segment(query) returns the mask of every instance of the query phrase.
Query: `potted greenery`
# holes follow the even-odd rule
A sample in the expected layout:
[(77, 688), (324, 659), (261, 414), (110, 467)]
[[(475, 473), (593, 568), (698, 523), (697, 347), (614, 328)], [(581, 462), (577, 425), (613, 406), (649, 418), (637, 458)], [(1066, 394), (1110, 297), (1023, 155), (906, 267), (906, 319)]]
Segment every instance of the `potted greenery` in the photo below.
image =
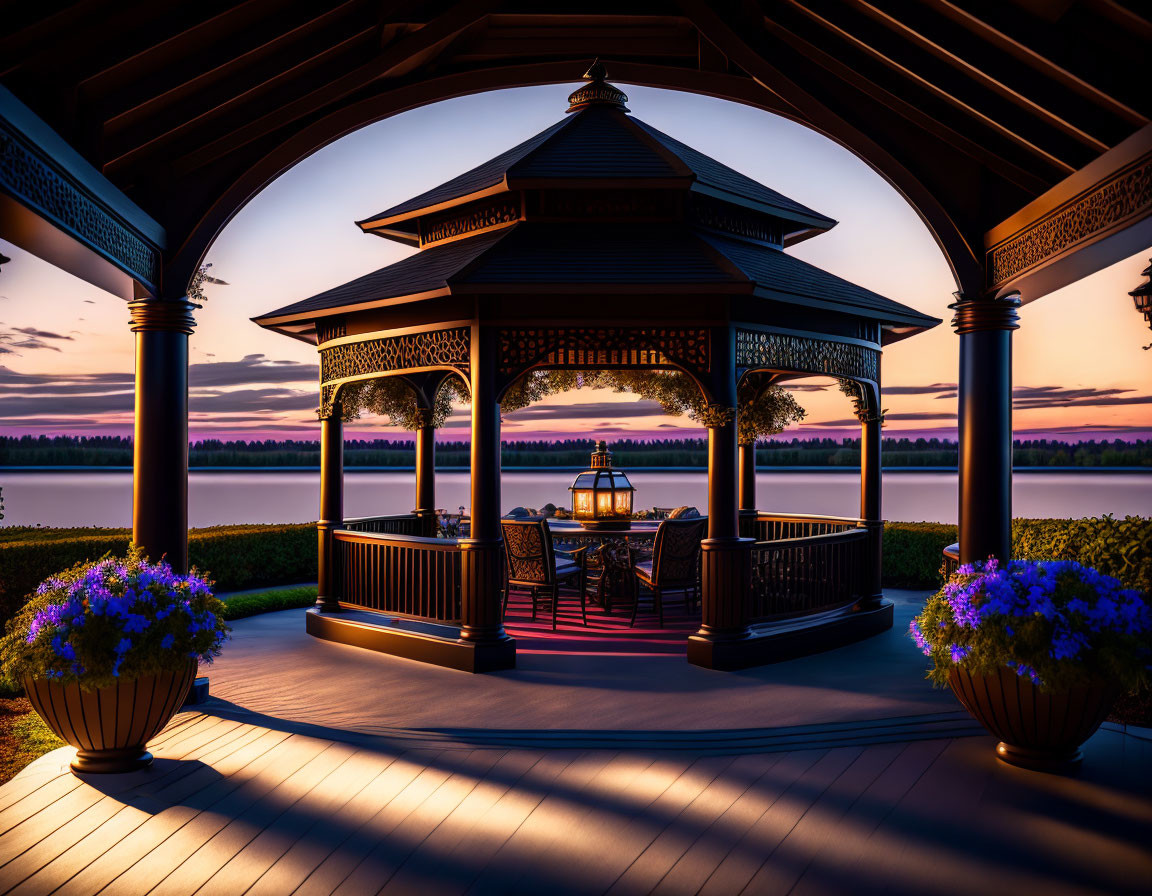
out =
[(910, 624), (910, 633), (924, 654), (934, 661), (927, 676), (942, 687), (946, 682), (966, 709), (998, 739), (997, 756), (1008, 763), (1031, 768), (1058, 770), (1081, 760), (1080, 745), (1096, 731), (1121, 692), (1147, 683), (1152, 653), (1152, 607), (1138, 591), (1124, 589), (1116, 579), (1070, 561), (1013, 561), (1003, 568), (992, 558), (985, 563), (961, 565)]
[(43, 582), (27, 605), (10, 621), (0, 651), (3, 673), (11, 684), (24, 686), (31, 704), (50, 729), (78, 751), (71, 768), (76, 772), (123, 772), (145, 767), (153, 761), (145, 744), (165, 726), (184, 701), (200, 662), (212, 662), (229, 632), (222, 618), (223, 604), (212, 595), (209, 582), (199, 574), (177, 575), (166, 562), (151, 564), (134, 548), (126, 559), (109, 557), (78, 565)]

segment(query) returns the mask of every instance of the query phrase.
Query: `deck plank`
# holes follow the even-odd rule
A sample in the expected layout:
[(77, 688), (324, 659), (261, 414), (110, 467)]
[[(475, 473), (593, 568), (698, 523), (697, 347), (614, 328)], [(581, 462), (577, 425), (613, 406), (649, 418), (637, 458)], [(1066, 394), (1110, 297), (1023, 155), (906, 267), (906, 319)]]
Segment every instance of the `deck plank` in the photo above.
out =
[(670, 852), (662, 868), (657, 864), (652, 871), (659, 874), (650, 891), (656, 893), (694, 892), (702, 887), (716, 865), (724, 859), (732, 845), (757, 821), (794, 778), (800, 776), (828, 752), (823, 750), (808, 750), (783, 754), (743, 757), (737, 774), (729, 774), (697, 802), (688, 821), (688, 838), (676, 837), (671, 841), (682, 849), (679, 855)]
[(752, 893), (790, 893), (815, 855), (845, 828), (844, 817), (857, 801), (891, 765), (903, 751), (903, 744), (886, 744), (865, 749), (816, 799), (777, 846), (766, 853), (760, 867), (742, 892)]
[[(695, 791), (678, 812), (673, 815), (607, 889), (608, 893), (623, 894), (652, 891), (672, 865), (681, 858), (703, 829), (725, 810), (748, 785), (749, 777), (756, 777), (786, 754), (757, 755), (734, 757), (730, 756), (708, 757), (702, 762)], [(742, 782), (738, 791), (729, 782)]]
[(360, 896), (377, 892), (384, 887), (399, 868), (442, 823), (458, 810), (483, 777), (505, 752), (490, 749), (474, 751), (452, 763), (445, 763), (451, 773), (427, 798), (414, 807), (399, 827), (382, 836), (374, 847), (334, 891), (334, 896)]
[(777, 782), (781, 787), (764, 807), (764, 811), (739, 839), (730, 840), (726, 855), (713, 868), (699, 889), (700, 894), (739, 894), (759, 868), (762, 858), (787, 836), (796, 823), (816, 800), (863, 752), (863, 748), (845, 748), (828, 751), (796, 778), (780, 777)]
[(224, 814), (226, 822), (198, 847), (164, 875), (162, 879), (149, 893), (159, 896), (176, 896), (197, 891), (218, 870), (284, 813), (290, 811), (297, 802), (313, 788), (324, 781), (356, 752), (353, 748), (343, 744), (313, 740), (309, 746), (318, 747), (294, 771), (281, 776), (281, 780), (255, 800), (240, 799), (234, 810), (214, 809), (212, 814)]
[(449, 777), (450, 773), (433, 764), (439, 760), (442, 754), (430, 755), (411, 754), (410, 759), (417, 772), (409, 778), (404, 768), (396, 768), (396, 774), (404, 779), (403, 786), (360, 827), (342, 842), (339, 849), (330, 853), (295, 892), (293, 896), (325, 896), (334, 892), (383, 838), (389, 836), (426, 799)]
[[(111, 796), (107, 796), (89, 811), (103, 815), (103, 803), (110, 804), (116, 810), (86, 835), (78, 836), (79, 831), (71, 832), (66, 838), (63, 831), (39, 844), (24, 855), (29, 859), (30, 873), (16, 886), (16, 871), (6, 872), (15, 893), (50, 892), (63, 885), (80, 870), (95, 861), (147, 819), (150, 813)], [(217, 775), (225, 771), (228, 754), (237, 752), (263, 737), (269, 746), (277, 740), (264, 730), (247, 726), (236, 737), (223, 743), (216, 742), (216, 748), (190, 767), (180, 766), (158, 779), (154, 787), (174, 794), (178, 787), (186, 793), (195, 793), (216, 779)]]
[(589, 783), (604, 774), (613, 774), (628, 761), (618, 754), (607, 751), (595, 751), (578, 755), (555, 777), (517, 825), (509, 831), (507, 837), (483, 864), (476, 862), (472, 881), (464, 892), (479, 894), (509, 894), (523, 875), (528, 865), (536, 862), (536, 855), (557, 837), (562, 836), (566, 822), (565, 812), (573, 812), (577, 800)]
[(278, 859), (254, 884), (246, 896), (281, 896), (286, 893), (294, 893), (331, 856), (343, 847), (346, 841), (361, 831), (383, 806), (396, 797), (424, 769), (421, 765), (403, 756), (378, 755), (376, 772), (333, 818), (318, 818), (290, 850)]
[(543, 754), (535, 751), (516, 750), (504, 752), (452, 814), (436, 827), (401, 864), (397, 871), (381, 889), (381, 893), (404, 894), (428, 890), (451, 891), (444, 880), (446, 870), (455, 853), (456, 861), (471, 862), (475, 858), (469, 853), (456, 853), (456, 849), (478, 826), (487, 825), (497, 803), (542, 761)]
[(578, 751), (563, 750), (556, 752), (531, 752), (531, 756), (536, 760), (517, 786), (508, 788), (486, 813), (482, 823), (475, 826), (442, 859), (437, 891), (447, 893), (465, 893), (487, 865), (551, 790), (554, 783), (575, 768), (583, 769), (582, 763), (589, 755)]
[(896, 805), (935, 761), (947, 745), (948, 741), (918, 741), (906, 745), (900, 755), (863, 793), (847, 812), (833, 842), (822, 847), (803, 870), (799, 880), (791, 891), (791, 896), (814, 896), (838, 891), (845, 892), (861, 886), (860, 869), (868, 864), (869, 837), (881, 826)]
[(172, 794), (173, 802), (165, 805), (164, 792), (157, 793), (154, 800), (143, 800), (139, 803), (150, 815), (145, 821), (65, 887), (66, 892), (91, 893), (87, 879), (94, 874), (104, 876), (110, 869), (114, 873), (106, 882), (116, 893), (148, 892), (231, 819), (276, 787), (281, 781), (327, 746), (321, 742), (290, 736), (282, 739), (236, 774), (210, 784), (201, 791), (184, 797)]

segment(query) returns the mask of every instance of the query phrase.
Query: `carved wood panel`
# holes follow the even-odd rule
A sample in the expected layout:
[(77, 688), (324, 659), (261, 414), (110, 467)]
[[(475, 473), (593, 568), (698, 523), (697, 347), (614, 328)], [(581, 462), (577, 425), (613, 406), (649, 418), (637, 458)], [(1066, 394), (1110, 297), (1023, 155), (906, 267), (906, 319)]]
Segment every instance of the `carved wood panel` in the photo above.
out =
[(321, 403), (319, 413), (321, 417), (331, 416), (334, 395), (339, 383), (350, 378), (405, 371), (448, 367), (458, 371), (467, 381), (470, 367), (470, 331), (466, 326), (341, 344), (320, 350)]
[(572, 368), (657, 368), (680, 367), (696, 375), (706, 374), (710, 369), (710, 342), (708, 330), (703, 328), (614, 327), (588, 328), (528, 328), (499, 330), (499, 372), (510, 377), (533, 367)]
[(1078, 243), (1152, 206), (1152, 161), (1146, 161), (1123, 172), (1028, 228), (1022, 233), (992, 248), (988, 253), (988, 275), (991, 286), (998, 286), (1049, 258), (1057, 255)]
[(858, 345), (790, 335), (738, 329), (736, 336), (736, 367), (752, 369), (758, 368), (809, 373), (878, 381), (880, 350)]

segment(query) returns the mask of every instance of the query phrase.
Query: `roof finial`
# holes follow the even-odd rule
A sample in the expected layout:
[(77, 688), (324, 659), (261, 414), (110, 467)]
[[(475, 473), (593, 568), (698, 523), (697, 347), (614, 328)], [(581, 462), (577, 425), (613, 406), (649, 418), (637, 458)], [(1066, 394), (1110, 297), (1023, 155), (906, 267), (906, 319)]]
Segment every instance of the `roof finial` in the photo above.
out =
[(568, 98), (570, 104), (568, 112), (574, 112), (593, 105), (610, 106), (626, 112), (629, 111), (625, 104), (628, 98), (626, 94), (606, 81), (607, 74), (604, 64), (596, 57), (582, 78), (589, 83), (572, 93)]

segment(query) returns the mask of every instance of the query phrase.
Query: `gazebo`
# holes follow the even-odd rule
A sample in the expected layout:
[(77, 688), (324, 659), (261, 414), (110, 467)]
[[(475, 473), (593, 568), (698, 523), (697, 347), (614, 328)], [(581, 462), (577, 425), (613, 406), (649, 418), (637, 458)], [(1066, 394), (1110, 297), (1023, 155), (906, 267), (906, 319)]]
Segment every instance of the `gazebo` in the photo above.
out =
[[(517, 379), (537, 369), (675, 370), (692, 378), (707, 403), (708, 453), (707, 537), (701, 545), (702, 625), (688, 640), (688, 661), (714, 669), (742, 668), (844, 643), (891, 627), (892, 607), (881, 595), (881, 355), (883, 347), (941, 322), (788, 255), (783, 249), (830, 229), (836, 222), (746, 177), (629, 115), (624, 93), (606, 81), (602, 65), (594, 64), (560, 122), (491, 160), (415, 198), (358, 222), (363, 231), (419, 248), (418, 253), (383, 269), (254, 319), (259, 325), (316, 345), (320, 355), (321, 483), (318, 601), (306, 624), (313, 635), (464, 670), (489, 671), (515, 666), (515, 641), (503, 631), (499, 402)], [(862, 431), (861, 496), (859, 518), (777, 515), (756, 510), (754, 448), (737, 444), (738, 386), (745, 377), (771, 382), (822, 374), (848, 384)], [(411, 513), (346, 521), (343, 514), (341, 394), (348, 385), (380, 377), (401, 377), (410, 387), (422, 423), (416, 431), (415, 509)], [(462, 380), (471, 396), (471, 530), (468, 539), (435, 538), (434, 408), (437, 392), (453, 376)]]

